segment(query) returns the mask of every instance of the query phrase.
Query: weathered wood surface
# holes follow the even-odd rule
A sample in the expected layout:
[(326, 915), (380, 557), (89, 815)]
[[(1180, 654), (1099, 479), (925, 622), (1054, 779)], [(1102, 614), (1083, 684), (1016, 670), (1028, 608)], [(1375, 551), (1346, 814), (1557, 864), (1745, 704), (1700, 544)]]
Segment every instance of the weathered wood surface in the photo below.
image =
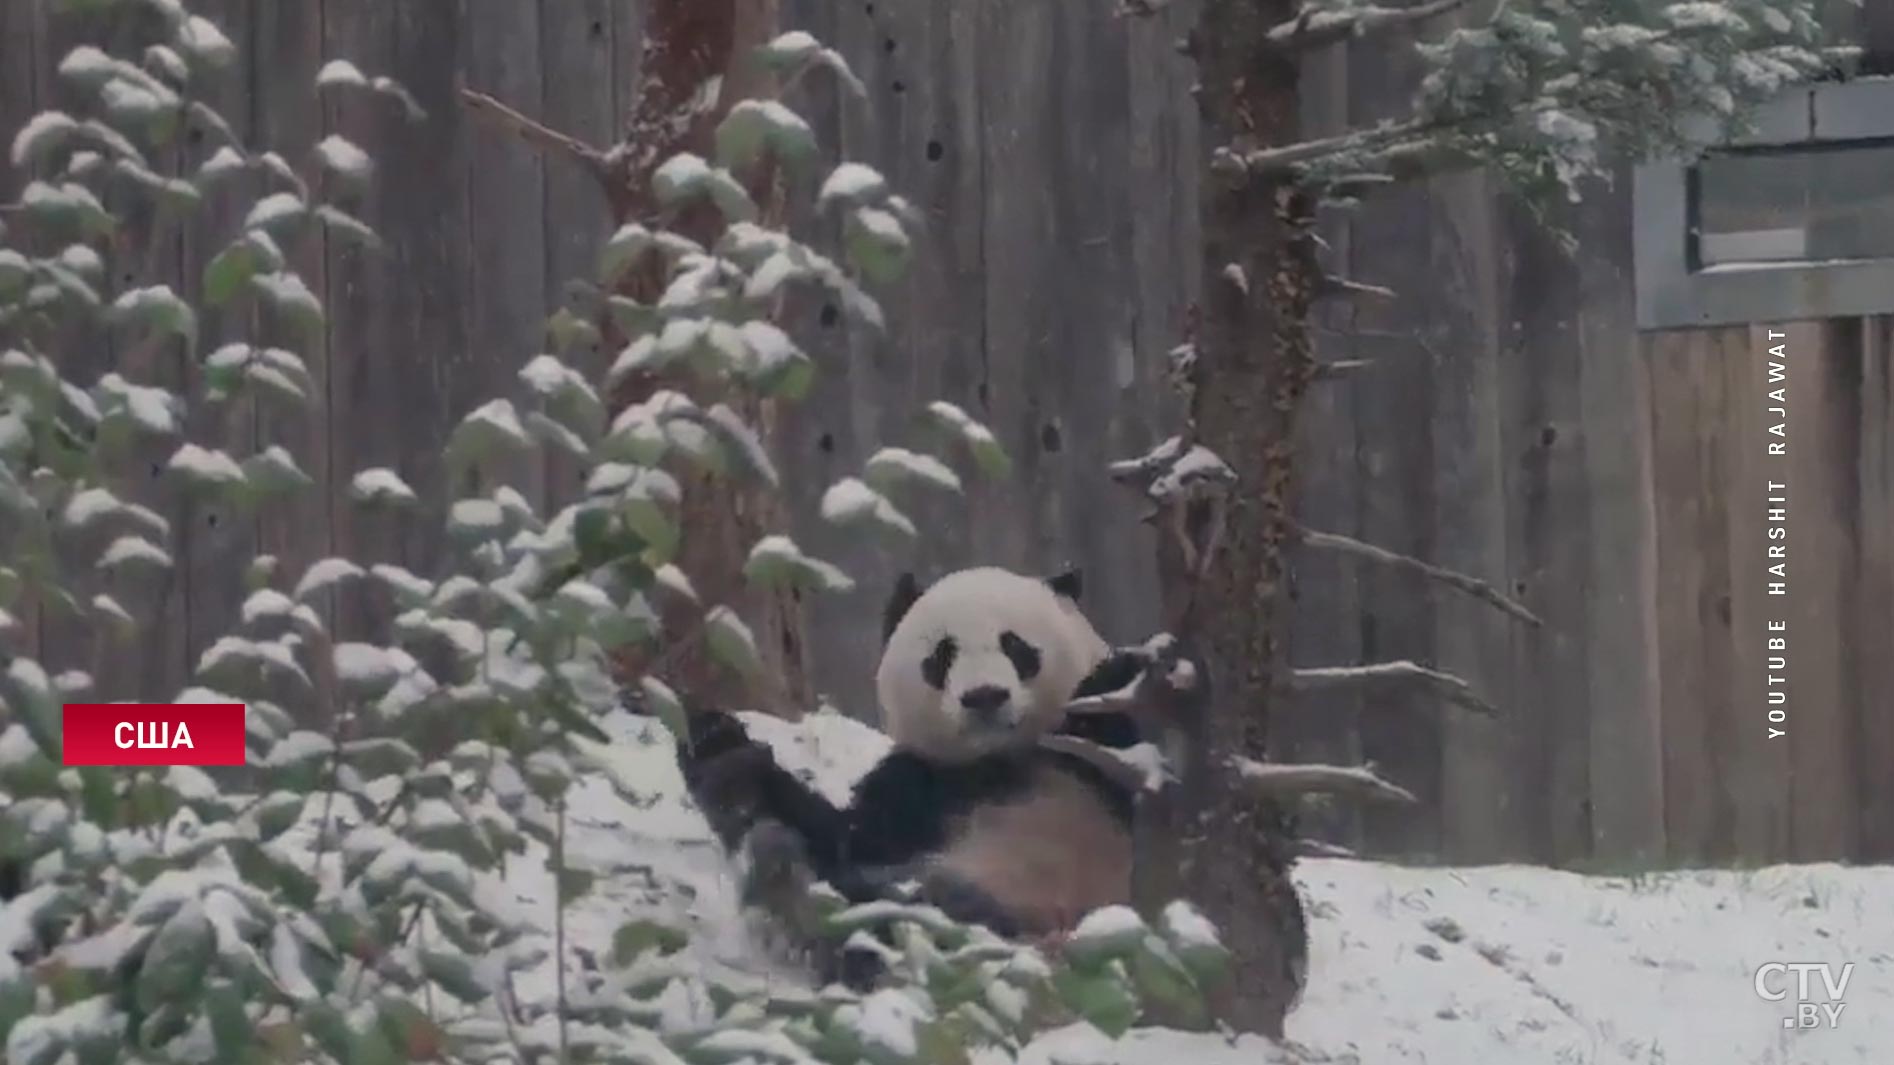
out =
[[(1894, 350), (1888, 321), (1795, 326), (1791, 332), (1792, 596), (1771, 602), (1761, 583), (1762, 328), (1636, 336), (1630, 322), (1628, 182), (1593, 190), (1568, 218), (1581, 240), (1569, 258), (1480, 175), (1436, 182), (1322, 223), (1336, 271), (1398, 290), (1398, 302), (1326, 305), (1318, 321), (1321, 358), (1374, 361), (1317, 385), (1304, 426), (1304, 522), (1421, 556), (1493, 583), (1546, 619), (1534, 630), (1454, 593), (1354, 558), (1298, 551), (1293, 660), (1308, 667), (1406, 656), (1465, 676), (1505, 714), (1476, 720), (1415, 695), (1311, 694), (1277, 725), (1282, 757), (1342, 763), (1368, 756), (1424, 801), (1414, 809), (1311, 816), (1324, 838), (1406, 858), (1600, 865), (1894, 857), (1894, 645)], [(784, 0), (785, 19), (841, 49), (870, 89), (863, 103), (812, 77), (795, 91), (828, 146), (880, 167), (928, 221), (913, 270), (883, 296), (893, 335), (873, 343), (812, 318), (799, 324), (824, 376), (783, 432), (797, 537), (858, 575), (859, 591), (812, 605), (817, 688), (839, 708), (869, 716), (880, 601), (896, 572), (991, 562), (1028, 570), (1083, 565), (1093, 614), (1109, 639), (1140, 639), (1158, 620), (1151, 534), (1103, 468), (1167, 436), (1174, 409), (1164, 371), (1194, 295), (1197, 227), (1192, 70), (1173, 45), (1194, 13), (1186, 2), (1151, 20), (1113, 20), (1110, 4)], [(176, 504), (178, 576), (155, 595), (158, 623), (100, 658), (70, 623), (22, 603), (25, 646), (43, 643), (54, 668), (99, 668), (108, 696), (174, 693), (241, 600), (232, 560), (267, 551), (293, 571), (334, 552), (429, 571), (446, 500), (439, 453), (449, 427), (479, 401), (513, 386), (568, 278), (592, 271), (608, 213), (592, 178), (471, 122), (453, 96), (463, 82), (594, 144), (611, 140), (637, 91), (641, 6), (631, 0), (205, 3), (249, 53), (214, 97), (252, 142), (300, 163), (323, 135), (342, 132), (377, 155), (378, 182), (350, 206), (382, 232), (380, 251), (318, 238), (298, 262), (328, 304), (329, 329), (306, 353), (323, 403), (313, 417), (249, 405), (193, 426), (206, 441), (289, 447), (319, 486), (305, 503), (254, 519)], [(991, 423), (1018, 462), (1010, 484), (970, 478), (968, 499), (919, 502), (914, 517), (933, 534), (914, 554), (890, 552), (820, 525), (815, 500), (879, 446), (925, 443), (919, 408), (933, 397), (957, 402)], [(61, 97), (51, 66), (83, 29), (42, 0), (0, 0), (0, 119), (8, 128)], [(1346, 45), (1317, 56), (1307, 69), (1305, 123), (1318, 134), (1399, 106), (1406, 72)], [(304, 90), (329, 55), (400, 75), (430, 114), (416, 125), (382, 102), (344, 95), (319, 104)], [(1791, 739), (1765, 741), (1763, 622), (1779, 610), (1791, 625)], [(187, 293), (236, 219), (214, 204), (166, 244), (156, 270)], [(347, 504), (349, 478), (365, 466), (392, 466), (426, 496), (418, 517), (367, 514)], [(350, 639), (385, 634), (386, 593), (368, 585), (339, 592), (333, 615)], [(509, 478), (533, 497), (570, 492), (577, 471), (552, 459)], [(250, 324), (206, 317), (205, 344), (245, 335)], [(174, 352), (141, 370), (182, 381)], [(0, 200), (25, 181), (0, 159)], [(100, 344), (87, 373), (121, 354)]]

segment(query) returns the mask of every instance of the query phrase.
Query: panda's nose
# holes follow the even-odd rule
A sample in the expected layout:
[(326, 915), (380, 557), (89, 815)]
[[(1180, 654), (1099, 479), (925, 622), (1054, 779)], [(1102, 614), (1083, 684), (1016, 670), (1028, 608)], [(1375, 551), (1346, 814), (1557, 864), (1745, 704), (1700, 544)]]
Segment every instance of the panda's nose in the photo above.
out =
[(1009, 692), (1004, 688), (992, 685), (982, 685), (966, 691), (961, 697), (961, 705), (968, 710), (983, 716), (990, 716), (1006, 704), (1010, 697)]

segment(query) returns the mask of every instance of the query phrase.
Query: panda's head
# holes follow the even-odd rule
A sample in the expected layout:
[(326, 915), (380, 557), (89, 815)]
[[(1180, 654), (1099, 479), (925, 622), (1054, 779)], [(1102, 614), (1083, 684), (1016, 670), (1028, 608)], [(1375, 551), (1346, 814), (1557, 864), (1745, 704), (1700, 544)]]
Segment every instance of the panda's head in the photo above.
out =
[(1080, 682), (1109, 652), (1106, 644), (1077, 608), (1081, 580), (1076, 570), (1051, 578), (1027, 577), (997, 567), (957, 571), (921, 591), (910, 576), (903, 578), (888, 606), (884, 622), (886, 643), (877, 674), (877, 689), (885, 731), (897, 745), (935, 761), (957, 762), (1032, 744), (1060, 723), (1064, 709)]

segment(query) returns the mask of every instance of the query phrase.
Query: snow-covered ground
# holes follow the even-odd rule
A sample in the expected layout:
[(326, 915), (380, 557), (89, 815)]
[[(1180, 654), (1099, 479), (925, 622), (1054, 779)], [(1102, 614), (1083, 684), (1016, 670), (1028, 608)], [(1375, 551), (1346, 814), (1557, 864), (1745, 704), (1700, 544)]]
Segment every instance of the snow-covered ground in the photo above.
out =
[[(1520, 866), (1420, 869), (1346, 860), (1308, 860), (1298, 867), (1313, 934), (1310, 986), (1287, 1026), (1295, 1054), (1258, 1041), (1140, 1031), (1114, 1043), (1085, 1025), (1053, 1033), (1028, 1051), (1034, 1065), (1244, 1065), (1293, 1060), (1452, 1065), (1880, 1065), (1894, 1062), (1894, 869), (1824, 865), (1660, 874), (1636, 878), (1594, 877)], [(636, 913), (665, 913), (693, 924), (704, 965), (756, 970), (765, 965), (738, 911), (728, 866), (684, 794), (665, 734), (651, 721), (614, 718), (613, 768), (649, 798), (634, 806), (602, 783), (590, 782), (571, 808), (574, 860), (608, 874), (570, 917), (571, 943), (606, 945), (614, 929)], [(751, 717), (752, 731), (838, 799), (886, 746), (878, 733), (826, 712), (796, 726)], [(1854, 963), (1836, 1027), (1787, 1031), (1793, 1001), (1765, 1002), (1753, 989), (1756, 969), (1771, 961)], [(514, 861), (508, 883), (523, 905), (542, 910), (553, 896), (551, 876), (537, 861)], [(1776, 972), (1767, 986), (1794, 991), (1794, 977)], [(1811, 976), (1811, 998), (1829, 1000), (1818, 973)]]

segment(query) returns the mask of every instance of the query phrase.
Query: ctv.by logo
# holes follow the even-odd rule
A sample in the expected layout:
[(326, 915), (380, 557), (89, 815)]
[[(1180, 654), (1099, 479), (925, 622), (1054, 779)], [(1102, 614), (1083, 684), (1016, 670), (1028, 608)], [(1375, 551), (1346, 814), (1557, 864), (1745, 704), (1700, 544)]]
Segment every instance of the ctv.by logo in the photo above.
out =
[[(1829, 963), (1771, 962), (1758, 967), (1754, 976), (1754, 987), (1758, 997), (1771, 1002), (1781, 1002), (1789, 998), (1790, 974), (1793, 974), (1794, 998), (1794, 1015), (1782, 1018), (1782, 1028), (1787, 1029), (1836, 1028), (1846, 1004), (1841, 1001), (1855, 964), (1845, 963), (1839, 966), (1839, 976)], [(1827, 1001), (1813, 1001), (1811, 994), (1811, 977), (1818, 973)], [(1782, 989), (1771, 990), (1772, 977), (1781, 977), (1774, 981)]]

